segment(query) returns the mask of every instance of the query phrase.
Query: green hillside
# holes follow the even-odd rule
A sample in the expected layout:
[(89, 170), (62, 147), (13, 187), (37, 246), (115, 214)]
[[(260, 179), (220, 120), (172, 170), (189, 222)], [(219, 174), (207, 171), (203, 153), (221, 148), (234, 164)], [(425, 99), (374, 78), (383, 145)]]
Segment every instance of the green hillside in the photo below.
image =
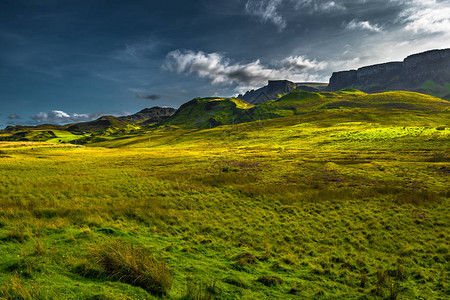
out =
[[(353, 91), (332, 94), (292, 94), (266, 105), (292, 112), (291, 116), (201, 129), (184, 125), (205, 115), (178, 114), (180, 124), (142, 127), (133, 131), (107, 129), (100, 131), (83, 147), (66, 144), (34, 142), (0, 142), (0, 231), (0, 298), (13, 299), (388, 299), (448, 299), (450, 284), (447, 269), (450, 261), (449, 232), (450, 112), (440, 100), (409, 99), (407, 103), (427, 108), (423, 110), (382, 106), (378, 103), (397, 103), (405, 100), (366, 95)], [(209, 112), (214, 111), (214, 105), (223, 105), (229, 111), (248, 112), (256, 107), (238, 108), (229, 101), (215, 101), (212, 109), (205, 109), (211, 100), (199, 99), (189, 109), (199, 105)], [(357, 104), (359, 97), (374, 97), (375, 108), (326, 105), (343, 99)]]
[(353, 89), (349, 89), (336, 92), (330, 92), (312, 93), (301, 91), (295, 91), (282, 97), (274, 102), (266, 105), (273, 105), (274, 107), (293, 110), (294, 112), (298, 113), (316, 109), (337, 108), (366, 108), (411, 110), (432, 111), (438, 111), (450, 108), (450, 102), (432, 96), (411, 92), (401, 91), (397, 91), (369, 94)]
[(129, 123), (116, 117), (112, 116), (103, 116), (98, 119), (93, 121), (66, 125), (64, 126), (65, 130), (72, 132), (95, 132), (107, 129), (108, 128), (118, 128), (120, 129), (126, 127)]
[[(411, 116), (420, 112), (439, 112), (448, 111), (450, 107), (450, 102), (432, 96), (411, 92), (401, 92), (397, 91), (372, 94), (367, 94), (357, 90), (348, 89), (337, 92), (323, 92), (317, 93), (298, 90), (285, 95), (276, 100), (269, 101), (258, 105), (252, 105), (238, 98), (196, 98), (182, 105), (173, 115), (160, 118), (161, 122), (154, 124), (150, 122), (154, 126), (169, 126), (173, 129), (180, 128), (188, 129), (189, 128), (206, 129), (224, 125), (228, 125), (266, 120), (270, 119), (288, 117), (296, 115), (304, 119), (334, 115), (339, 115), (344, 118), (354, 115), (364, 115), (372, 121), (368, 116), (375, 113), (381, 116), (386, 113), (399, 115), (401, 120), (401, 112), (408, 112), (403, 117), (407, 122)], [(142, 118), (143, 112), (128, 117), (121, 117), (105, 116), (93, 121), (59, 126), (55, 125), (23, 126), (9, 127), (0, 132), (0, 140), (21, 141), (38, 141), (65, 142), (78, 140), (82, 143), (97, 142), (120, 138), (146, 131), (138, 130), (147, 123)], [(137, 126), (131, 117), (139, 118), (141, 124)], [(170, 109), (157, 107), (154, 109), (169, 110), (165, 113), (171, 114)], [(149, 115), (153, 115), (153, 110), (149, 109)]]
[(69, 142), (80, 139), (85, 135), (75, 134), (68, 131), (62, 130), (43, 130), (39, 129), (30, 129), (17, 131), (9, 135), (7, 134), (0, 135), (0, 140), (7, 141), (44, 141), (52, 143), (61, 142)]
[(420, 88), (421, 92), (435, 96), (443, 99), (450, 100), (450, 83), (444, 84), (442, 84), (442, 85), (430, 80), (428, 80), (422, 84)]
[(432, 96), (411, 92), (388, 92), (373, 94), (367, 94), (357, 90), (350, 89), (337, 92), (325, 92), (317, 93), (298, 90), (285, 95), (277, 100), (270, 101), (257, 105), (251, 105), (239, 99), (227, 98), (196, 98), (181, 106), (175, 114), (162, 124), (167, 125), (176, 125), (193, 128), (210, 128), (227, 124), (233, 124), (277, 118), (316, 112), (328, 109), (365, 109), (369, 112), (374, 111), (441, 111), (450, 109), (450, 102)]
[(188, 127), (201, 128), (209, 128), (227, 124), (232, 124), (235, 118), (244, 113), (245, 111), (253, 106), (242, 100), (237, 98), (196, 98), (182, 105), (172, 117), (161, 123), (164, 125), (170, 124), (171, 125), (180, 125)]
[(89, 137), (99, 136), (97, 135), (107, 136), (127, 133), (140, 127), (138, 127), (118, 118), (111, 116), (104, 116), (94, 121), (63, 125), (51, 125), (47, 124), (35, 126), (9, 126), (0, 132), (0, 140), (7, 141), (45, 141), (53, 143), (64, 142), (74, 142), (90, 140)]

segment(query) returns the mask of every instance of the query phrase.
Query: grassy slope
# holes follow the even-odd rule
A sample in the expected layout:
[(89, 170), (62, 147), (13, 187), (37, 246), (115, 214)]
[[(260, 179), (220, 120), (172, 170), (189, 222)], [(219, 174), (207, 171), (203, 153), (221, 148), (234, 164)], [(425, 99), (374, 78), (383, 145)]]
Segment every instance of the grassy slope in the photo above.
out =
[[(268, 103), (299, 114), (289, 117), (216, 127), (211, 129), (178, 129), (168, 126), (139, 131), (133, 135), (102, 141), (87, 147), (38, 143), (0, 143), (0, 250), (2, 257), (0, 264), (0, 294), (28, 293), (30, 299), (41, 297), (124, 299), (151, 298), (151, 294), (138, 287), (111, 279), (91, 257), (94, 245), (112, 244), (121, 241), (146, 249), (158, 259), (166, 261), (175, 277), (167, 298), (179, 299), (195, 289), (222, 299), (324, 298), (369, 299), (399, 294), (398, 298), (447, 298), (450, 294), (448, 268), (449, 260), (449, 162), (450, 120), (448, 110), (434, 111), (359, 107), (323, 109), (323, 102), (308, 103), (300, 96), (293, 100)], [(271, 280), (265, 276), (277, 276), (283, 283), (266, 286)], [(329, 103), (341, 100), (329, 99)]]
[(441, 111), (450, 109), (450, 102), (432, 96), (411, 92), (398, 91), (373, 94), (368, 94), (355, 90), (345, 90), (333, 93), (329, 92), (313, 93), (298, 90), (285, 95), (279, 99), (254, 106), (249, 105), (242, 101), (242, 105), (236, 109), (234, 103), (237, 99), (197, 98), (183, 105), (165, 124), (202, 128), (214, 127), (219, 125), (257, 121), (321, 111), (325, 109), (348, 108), (359, 108), (389, 110), (389, 114), (393, 110)]
[(173, 116), (162, 124), (180, 125), (197, 128), (208, 128), (226, 124), (232, 124), (235, 117), (252, 106), (252, 105), (240, 99), (234, 98), (196, 98), (182, 105)]
[(427, 81), (422, 84), (421, 89), (425, 89), (423, 90), (428, 93), (437, 97), (443, 98), (447, 100), (450, 100), (450, 84), (442, 85), (440, 85), (432, 81)]
[[(344, 108), (353, 109), (366, 109), (369, 113), (373, 110), (383, 110), (391, 113), (397, 110), (429, 111), (448, 111), (450, 106), (449, 102), (432, 96), (410, 92), (397, 91), (374, 94), (367, 94), (360, 91), (349, 89), (334, 93), (330, 92), (316, 93), (297, 91), (287, 94), (275, 101), (271, 101), (255, 106), (236, 98), (196, 98), (182, 105), (174, 115), (159, 124), (185, 128), (197, 128), (206, 129), (222, 125), (242, 123), (296, 115), (313, 114), (318, 112), (322, 114), (324, 110)], [(21, 141), (27, 140), (34, 141), (71, 141), (75, 139), (80, 139), (84, 142), (88, 142), (114, 139), (121, 135), (134, 134), (140, 128), (118, 118), (110, 116), (105, 116), (93, 121), (60, 126), (44, 125), (33, 127), (18, 127), (0, 132), (0, 139), (4, 140)], [(80, 133), (90, 133), (88, 137), (83, 137)]]
[(3, 134), (2, 139), (13, 141), (44, 141), (52, 143), (64, 142), (68, 142), (79, 139), (84, 136), (79, 134), (74, 134), (68, 131), (62, 130), (44, 130), (40, 129), (31, 129), (14, 132), (11, 134)]

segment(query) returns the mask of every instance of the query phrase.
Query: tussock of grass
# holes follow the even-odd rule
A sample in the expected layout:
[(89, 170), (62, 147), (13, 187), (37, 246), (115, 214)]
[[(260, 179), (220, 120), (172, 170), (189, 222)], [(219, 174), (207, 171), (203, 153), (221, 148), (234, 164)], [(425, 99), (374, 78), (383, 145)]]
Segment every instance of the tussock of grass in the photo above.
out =
[(0, 299), (10, 299), (33, 300), (46, 299), (42, 295), (40, 288), (36, 284), (28, 286), (23, 283), (23, 281), (17, 273), (10, 277), (9, 281), (4, 284), (0, 289)]
[(240, 288), (247, 289), (249, 285), (240, 278), (236, 276), (229, 276), (225, 278), (224, 277), (223, 282)]
[(26, 229), (17, 227), (15, 227), (9, 230), (8, 229), (7, 235), (1, 238), (0, 240), (7, 242), (8, 241), (23, 243), (30, 239), (30, 235), (28, 231)]
[(257, 282), (259, 282), (266, 286), (270, 287), (271, 286), (278, 285), (283, 283), (283, 280), (280, 278), (276, 276), (263, 275), (257, 279)]
[(186, 291), (184, 295), (181, 299), (184, 300), (208, 300), (213, 299), (215, 294), (217, 294), (216, 282), (209, 283), (205, 283), (195, 279), (191, 278), (187, 278)]
[(156, 295), (165, 295), (171, 287), (173, 278), (172, 272), (168, 268), (165, 262), (159, 262), (149, 253), (145, 249), (121, 242), (113, 242), (111, 243), (102, 245), (99, 247), (94, 247), (90, 249), (90, 253), (94, 259), (96, 264), (101, 265), (104, 274), (116, 280), (136, 286), (140, 287), (149, 292)]
[(439, 194), (434, 191), (426, 190), (402, 190), (397, 196), (395, 202), (399, 204), (405, 204), (407, 203), (415, 205), (434, 205), (443, 201)]

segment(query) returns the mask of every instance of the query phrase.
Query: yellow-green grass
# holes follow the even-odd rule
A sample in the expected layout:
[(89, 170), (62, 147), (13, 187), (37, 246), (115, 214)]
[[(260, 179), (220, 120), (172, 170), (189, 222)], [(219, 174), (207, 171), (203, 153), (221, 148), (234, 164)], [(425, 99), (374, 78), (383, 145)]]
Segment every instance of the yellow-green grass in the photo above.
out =
[(83, 136), (84, 135), (76, 135), (70, 132), (61, 130), (54, 130), (52, 131), (56, 136), (57, 137), (46, 141), (50, 143), (68, 142), (76, 140)]
[[(81, 147), (68, 144), (17, 142), (0, 142), (0, 297), (22, 294), (29, 298), (144, 299), (162, 297), (177, 299), (200, 296), (224, 299), (317, 299), (376, 299), (380, 298), (417, 299), (446, 299), (449, 295), (449, 224), (450, 120), (448, 112), (435, 113), (398, 111), (387, 114), (382, 110), (358, 108), (324, 110), (303, 115), (204, 129), (184, 129), (170, 126), (147, 129)], [(173, 280), (165, 297), (147, 290), (132, 280), (124, 280), (99, 260), (100, 249), (109, 249), (115, 245), (128, 245), (140, 253), (149, 253), (151, 262), (168, 267)], [(122, 259), (136, 267), (143, 258), (141, 254)]]
[(78, 134), (74, 134), (68, 131), (62, 130), (50, 130), (32, 129), (28, 129), (23, 131), (18, 132), (14, 132), (11, 134), (2, 134), (0, 137), (4, 139), (8, 139), (14, 141), (44, 141), (52, 143), (64, 142), (68, 142), (82, 138), (85, 135)]

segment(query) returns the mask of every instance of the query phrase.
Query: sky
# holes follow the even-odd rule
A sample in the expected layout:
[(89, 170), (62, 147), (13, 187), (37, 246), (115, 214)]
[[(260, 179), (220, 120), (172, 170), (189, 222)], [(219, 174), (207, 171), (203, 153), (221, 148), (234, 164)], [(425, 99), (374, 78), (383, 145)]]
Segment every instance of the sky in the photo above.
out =
[(285, 79), (297, 82), (311, 81), (327, 83), (333, 71), (348, 70), (371, 64), (402, 60), (408, 55), (433, 49), (450, 48), (450, 0), (174, 0), (0, 0), (0, 128), (10, 125), (61, 124), (93, 120), (103, 115), (127, 115), (147, 107), (160, 106), (177, 107), (195, 97), (218, 96), (229, 97), (266, 85), (268, 80)]

